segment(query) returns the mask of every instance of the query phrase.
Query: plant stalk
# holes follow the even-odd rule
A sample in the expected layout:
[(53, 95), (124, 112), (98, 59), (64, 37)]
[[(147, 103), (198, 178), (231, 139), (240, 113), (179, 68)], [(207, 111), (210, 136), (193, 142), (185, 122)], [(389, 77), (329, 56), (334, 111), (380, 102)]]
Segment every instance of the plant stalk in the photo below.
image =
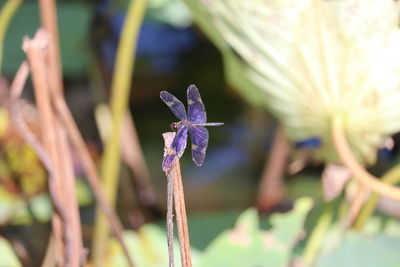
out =
[[(175, 208), (176, 220), (180, 247), (181, 261), (182, 267), (191, 267), (192, 265), (190, 250), (190, 246), (186, 211), (184, 197), (184, 193), (180, 168), (179, 159), (173, 164), (171, 169), (166, 172), (168, 189), (167, 192), (167, 234), (169, 258), (169, 267), (173, 267), (174, 263), (173, 236), (173, 205)], [(172, 142), (175, 136), (175, 132), (165, 132), (163, 135), (165, 146), (164, 158), (171, 147)]]
[(338, 154), (342, 162), (352, 173), (355, 179), (356, 179), (366, 188), (381, 195), (400, 202), (400, 188), (393, 186), (387, 184), (381, 181), (376, 177), (367, 172), (358, 162), (351, 150), (345, 136), (345, 130), (341, 116), (336, 116), (333, 118), (332, 131), (332, 135), (335, 147)]
[[(117, 52), (113, 79), (112, 83), (111, 102), (111, 108), (113, 128), (110, 136), (105, 146), (105, 150), (101, 163), (101, 170), (103, 186), (108, 199), (114, 206), (118, 182), (118, 177), (120, 166), (120, 159), (121, 155), (120, 146), (120, 139), (123, 119), (127, 110), (131, 81), (135, 59), (135, 54), (138, 35), (139, 31), (144, 15), (147, 3), (147, 0), (132, 0), (130, 4), (123, 29), (120, 38)], [(99, 208), (96, 215), (93, 244), (93, 263), (97, 266), (103, 266), (105, 251), (109, 234), (109, 227), (105, 218)]]
[(189, 239), (187, 218), (184, 197), (184, 192), (183, 188), (181, 172), (180, 167), (179, 160), (177, 160), (170, 171), (168, 175), (168, 179), (172, 179), (173, 183), (174, 199), (175, 210), (177, 227), (178, 231), (178, 235), (180, 246), (182, 267), (192, 267), (192, 263), (190, 251), (190, 243)]
[(305, 247), (303, 254), (303, 261), (306, 266), (310, 266), (313, 264), (322, 244), (330, 225), (333, 217), (333, 202), (328, 202), (325, 207), (322, 214), (318, 220), (316, 225), (313, 230)]
[[(365, 204), (356, 220), (354, 227), (354, 229), (358, 230), (362, 229), (369, 217), (371, 216), (375, 209), (380, 197), (377, 193), (372, 193)], [(391, 169), (385, 173), (386, 174), (382, 177), (382, 181), (388, 184), (395, 184), (399, 182), (400, 182), (400, 166), (396, 166)]]

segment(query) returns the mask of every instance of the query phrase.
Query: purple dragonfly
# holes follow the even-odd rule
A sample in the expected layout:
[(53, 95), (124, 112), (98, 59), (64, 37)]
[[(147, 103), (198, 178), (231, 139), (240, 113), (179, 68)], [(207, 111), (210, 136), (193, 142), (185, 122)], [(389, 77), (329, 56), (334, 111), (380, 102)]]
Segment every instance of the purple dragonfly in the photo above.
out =
[(190, 132), (192, 153), (192, 159), (197, 166), (201, 166), (204, 162), (206, 151), (208, 144), (209, 135), (208, 130), (203, 126), (220, 126), (224, 123), (206, 123), (206, 114), (205, 107), (201, 99), (200, 93), (195, 85), (190, 85), (187, 90), (188, 111), (187, 115), (184, 104), (171, 94), (165, 91), (160, 92), (160, 97), (168, 106), (172, 112), (181, 121), (171, 123), (170, 127), (173, 131), (177, 131), (171, 146), (166, 152), (162, 165), (162, 169), (165, 171), (169, 171), (172, 167), (175, 161), (181, 157), (186, 147), (188, 131)]

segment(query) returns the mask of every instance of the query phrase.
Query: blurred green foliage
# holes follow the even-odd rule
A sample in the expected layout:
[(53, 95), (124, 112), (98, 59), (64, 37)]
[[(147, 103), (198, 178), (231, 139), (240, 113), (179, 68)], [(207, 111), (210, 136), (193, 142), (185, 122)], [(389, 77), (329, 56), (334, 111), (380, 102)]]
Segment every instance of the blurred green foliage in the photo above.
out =
[(146, 12), (146, 19), (149, 19), (166, 23), (176, 27), (188, 27), (191, 25), (192, 21), (191, 13), (181, 0), (148, 0), (148, 8)]
[[(87, 70), (91, 54), (90, 55), (89, 41), (90, 23), (94, 10), (91, 6), (83, 2), (75, 2), (61, 1), (57, 3), (57, 9), (59, 28), (60, 41), (63, 71), (66, 78), (81, 78), (83, 74), (89, 72)], [(21, 63), (26, 58), (21, 48), (23, 37), (28, 36), (32, 37), (39, 27), (39, 13), (37, 1), (26, 1), (20, 7), (11, 22), (7, 31), (4, 48), (3, 67), (3, 73), (10, 76), (14, 74)]]
[(1, 266), (14, 267), (19, 267), (23, 265), (20, 262), (13, 249), (7, 240), (0, 236), (0, 248), (1, 262)]
[(381, 234), (370, 236), (353, 233), (349, 233), (345, 237), (342, 244), (331, 251), (321, 256), (316, 266), (319, 267), (332, 267), (336, 266), (347, 267), (361, 266), (366, 267), (374, 267), (378, 266), (393, 267), (400, 267), (400, 253), (397, 252), (400, 245), (400, 238)]
[[(311, 199), (307, 198), (298, 199), (293, 210), (284, 214), (274, 214), (270, 219), (271, 228), (267, 231), (263, 230), (259, 227), (259, 218), (255, 209), (249, 209), (242, 213), (237, 220), (235, 228), (222, 233), (202, 252), (192, 248), (193, 266), (229, 266), (233, 267), (238, 266), (287, 266), (290, 262), (293, 250), (303, 231), (303, 223), (312, 205)], [(155, 226), (149, 224), (142, 227), (136, 232), (127, 231), (124, 236), (128, 244), (130, 250), (134, 256), (137, 266), (168, 266), (168, 261), (166, 235), (164, 231)], [(120, 247), (115, 240), (108, 246), (107, 266), (127, 266)], [(175, 263), (179, 267), (179, 247), (175, 241)], [(213, 226), (211, 224), (206, 227), (211, 229)]]
[[(33, 149), (21, 139), (16, 130), (10, 122), (9, 113), (4, 109), (0, 108), (0, 225), (14, 224), (15, 225), (26, 225), (31, 224), (36, 221), (43, 223), (50, 221), (52, 210), (52, 204), (48, 193), (47, 182), (47, 173)], [(76, 193), (79, 204), (83, 206), (91, 204), (93, 199), (91, 192), (87, 184), (81, 179), (76, 179)]]
[(307, 215), (311, 208), (313, 202), (308, 198), (302, 198), (296, 201), (293, 211), (283, 214), (273, 214), (270, 218), (271, 229), (267, 231), (260, 229), (258, 221), (257, 211), (253, 209), (245, 211), (239, 218), (235, 228), (222, 234), (213, 241), (205, 251), (200, 266), (262, 266), (287, 266), (291, 259), (292, 251), (298, 240), (303, 230), (303, 224)]
[[(192, 248), (193, 266), (206, 267), (210, 266), (251, 267), (255, 266), (266, 267), (292, 266), (296, 263), (303, 264), (299, 256), (303, 250), (303, 246), (297, 243), (312, 229), (306, 229), (304, 224), (312, 207), (312, 200), (308, 198), (300, 198), (295, 203), (292, 210), (286, 213), (274, 213), (268, 219), (268, 230), (263, 229), (259, 224), (259, 218), (255, 209), (248, 209), (239, 216), (233, 229), (222, 232), (202, 251)], [(343, 228), (339, 222), (334, 223), (325, 237), (321, 249), (321, 253), (317, 260), (316, 266), (320, 267), (341, 266), (389, 266), (398, 267), (400, 262), (400, 254), (396, 252), (400, 242), (400, 224), (394, 220), (375, 217), (369, 221), (365, 232), (354, 232)], [(136, 232), (126, 230), (124, 237), (128, 243), (129, 249), (134, 256), (138, 267), (145, 266), (168, 266), (166, 233), (158, 227), (147, 223)], [(109, 244), (106, 261), (109, 266), (127, 266), (122, 251), (118, 242), (114, 240)], [(201, 220), (208, 225), (197, 225), (195, 230), (189, 222), (189, 229), (193, 232), (201, 231), (206, 236), (208, 231), (213, 231), (213, 220), (212, 215), (208, 214)], [(174, 257), (176, 266), (180, 266), (179, 247), (176, 240)], [(230, 221), (231, 213), (227, 213), (227, 220)], [(191, 236), (192, 243), (196, 243), (197, 241)]]

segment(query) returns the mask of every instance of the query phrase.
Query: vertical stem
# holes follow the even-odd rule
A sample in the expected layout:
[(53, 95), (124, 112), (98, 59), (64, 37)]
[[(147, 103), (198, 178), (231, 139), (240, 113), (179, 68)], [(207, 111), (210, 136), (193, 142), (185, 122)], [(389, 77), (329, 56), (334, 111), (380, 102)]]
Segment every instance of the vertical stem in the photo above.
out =
[(64, 188), (66, 198), (64, 202), (66, 206), (65, 209), (67, 210), (66, 219), (68, 222), (68, 226), (69, 232), (65, 234), (69, 237), (69, 249), (66, 251), (69, 253), (68, 257), (70, 260), (70, 266), (81, 266), (85, 262), (83, 250), (82, 235), (78, 202), (76, 198), (75, 182), (75, 178), (69, 143), (68, 143), (66, 130), (62, 126), (59, 120), (57, 121), (56, 128), (58, 137), (60, 160), (63, 164), (61, 165), (62, 171), (64, 174), (62, 185)]
[(1, 75), (3, 59), (3, 54), (5, 39), (5, 35), (9, 24), (13, 16), (22, 2), (22, 0), (8, 0), (8, 1), (4, 3), (0, 12), (0, 75)]
[(321, 247), (323, 241), (331, 223), (333, 216), (333, 206), (332, 202), (326, 204), (322, 214), (318, 220), (316, 225), (313, 230), (305, 247), (303, 254), (303, 261), (306, 266), (311, 266), (315, 260), (316, 257)]
[(123, 227), (116, 213), (106, 197), (100, 182), (98, 171), (91, 157), (84, 141), (80, 133), (64, 99), (60, 94), (53, 93), (53, 100), (57, 110), (60, 115), (63, 124), (64, 124), (69, 135), (70, 140), (80, 159), (82, 165), (86, 173), (88, 182), (92, 190), (99, 207), (104, 213), (108, 219), (111, 227), (123, 250), (130, 266), (134, 266), (133, 261), (126, 244), (122, 237), (123, 231)]
[(174, 199), (176, 217), (178, 233), (179, 238), (181, 255), (182, 267), (191, 267), (192, 265), (191, 257), (190, 252), (190, 246), (188, 230), (187, 218), (184, 197), (184, 193), (181, 174), (179, 160), (174, 163), (174, 165), (170, 172), (171, 178), (173, 179)]
[[(103, 178), (103, 185), (106, 195), (112, 204), (114, 204), (117, 187), (118, 176), (120, 164), (120, 139), (123, 119), (127, 109), (131, 80), (135, 59), (135, 55), (137, 39), (140, 27), (147, 4), (147, 0), (132, 0), (129, 7), (125, 20), (124, 28), (120, 37), (117, 53), (113, 79), (112, 83), (111, 106), (113, 129), (110, 137), (105, 147), (105, 151), (101, 164), (101, 171)], [(109, 233), (109, 229), (103, 214), (98, 209), (96, 217), (93, 244), (93, 263), (97, 266), (102, 266), (105, 249)]]
[(44, 258), (42, 262), (41, 267), (52, 267), (56, 266), (55, 258), (55, 254), (54, 247), (55, 247), (54, 236), (52, 235), (50, 235)]
[[(45, 57), (46, 48), (49, 40), (45, 31), (39, 30), (31, 41), (28, 37), (24, 40), (23, 47), (27, 55), (32, 71), (32, 77), (34, 85), (36, 101), (38, 106), (41, 128), (45, 147), (50, 159), (49, 182), (49, 189), (54, 203), (55, 209), (59, 215), (53, 215), (54, 233), (56, 242), (58, 261), (58, 265), (74, 266), (80, 266), (83, 254), (79, 212), (75, 191), (75, 180), (72, 161), (69, 150), (65, 132), (54, 109), (51, 99), (51, 79), (49, 73), (49, 66), (46, 62)], [(14, 94), (19, 93), (15, 90)]]
[(168, 246), (169, 262), (169, 267), (174, 267), (174, 237), (173, 232), (174, 228), (173, 215), (173, 203), (174, 199), (173, 196), (174, 192), (173, 179), (174, 178), (169, 175), (168, 174), (167, 181), (167, 216), (166, 220), (167, 228), (167, 242)]
[(59, 46), (59, 39), (58, 26), (57, 19), (56, 6), (55, 0), (40, 0), (39, 3), (40, 13), (42, 26), (46, 31), (49, 36), (48, 53), (48, 62), (50, 75), (49, 76), (49, 81), (51, 86), (50, 90), (57, 90), (60, 94), (63, 90), (62, 72), (60, 51)]
[[(35, 92), (36, 100), (38, 108), (41, 127), (43, 134), (44, 145), (50, 157), (53, 168), (53, 173), (49, 182), (50, 186), (53, 184), (55, 189), (61, 198), (64, 198), (64, 192), (61, 186), (61, 182), (63, 175), (61, 171), (58, 146), (57, 141), (56, 130), (54, 127), (54, 115), (50, 103), (49, 87), (46, 78), (46, 66), (44, 62), (42, 53), (43, 47), (43, 39), (35, 37), (33, 40), (25, 39), (24, 41), (23, 48), (25, 51), (32, 69), (32, 76)], [(58, 263), (61, 267), (65, 262), (64, 253), (64, 248), (62, 242), (63, 223), (59, 215), (53, 214), (53, 227), (56, 239), (56, 250), (59, 258)]]
[(259, 210), (264, 211), (268, 210), (281, 201), (283, 197), (285, 192), (285, 188), (282, 181), (286, 164), (290, 149), (289, 145), (285, 137), (283, 129), (281, 125), (279, 125), (275, 132), (272, 147), (269, 154), (267, 161), (262, 174), (261, 181), (258, 192), (257, 201), (257, 206)]

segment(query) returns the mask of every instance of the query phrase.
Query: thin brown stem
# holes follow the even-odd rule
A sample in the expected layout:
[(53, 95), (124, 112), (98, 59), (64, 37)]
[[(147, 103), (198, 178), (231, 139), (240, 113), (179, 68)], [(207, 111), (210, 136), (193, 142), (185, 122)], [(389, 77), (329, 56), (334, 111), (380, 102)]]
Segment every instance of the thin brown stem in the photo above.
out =
[(282, 180), (284, 175), (285, 169), (287, 162), (288, 154), (289, 156), (290, 147), (285, 137), (284, 132), (282, 126), (278, 126), (277, 131), (276, 129), (271, 149), (268, 157), (261, 177), (261, 181), (259, 187), (257, 199), (257, 206), (260, 211), (265, 211), (270, 209), (277, 204), (283, 199), (285, 192), (285, 187)]
[(174, 192), (173, 179), (168, 174), (167, 179), (167, 214), (166, 218), (167, 228), (167, 242), (168, 246), (169, 262), (169, 267), (174, 267), (174, 238), (173, 233), (174, 231), (173, 213), (173, 203), (174, 199), (173, 196)]
[(80, 219), (78, 203), (76, 197), (75, 182), (75, 178), (70, 149), (66, 133), (59, 121), (56, 122), (56, 127), (59, 143), (60, 160), (63, 162), (62, 166), (62, 171), (64, 175), (63, 185), (66, 199), (65, 198), (66, 209), (68, 212), (66, 216), (67, 223), (70, 231), (65, 235), (70, 241), (65, 243), (70, 246), (67, 252), (71, 254), (68, 257), (71, 263), (70, 266), (81, 266), (81, 263), (85, 261), (84, 257), (82, 240)]
[[(96, 200), (99, 204), (100, 207), (106, 215), (110, 222), (111, 227), (115, 235), (119, 241), (126, 255), (129, 255), (126, 245), (122, 238), (123, 227), (111, 206), (106, 200), (99, 182), (99, 176), (95, 165), (91, 158), (86, 146), (67, 106), (64, 99), (61, 95), (53, 91), (52, 93), (53, 101), (64, 125), (67, 129), (70, 138), (77, 153), (86, 172), (89, 184), (93, 190)], [(29, 72), (29, 67), (27, 62), (23, 62), (18, 71), (11, 86), (10, 109), (11, 118), (19, 132), (27, 143), (31, 145), (50, 174), (53, 172), (49, 156), (39, 141), (31, 131), (22, 117), (19, 106), (19, 98), (21, 94)], [(53, 202), (58, 210), (62, 203), (57, 194), (53, 194)], [(54, 186), (50, 186), (52, 189)]]
[[(174, 164), (171, 170), (166, 172), (168, 185), (167, 210), (167, 225), (168, 235), (169, 261), (170, 267), (173, 266), (173, 249), (172, 245), (173, 239), (173, 230), (172, 207), (174, 203), (175, 209), (177, 226), (179, 242), (180, 246), (181, 262), (182, 267), (191, 267), (192, 265), (190, 250), (190, 246), (187, 222), (186, 210), (185, 206), (183, 186), (180, 168), (179, 159)], [(164, 157), (168, 154), (173, 140), (175, 136), (175, 132), (168, 132), (163, 134), (165, 145)]]
[(78, 153), (76, 154), (80, 157), (81, 163), (85, 171), (88, 182), (99, 205), (99, 206), (105, 214), (109, 221), (112, 230), (121, 245), (130, 266), (134, 266), (133, 261), (128, 250), (127, 246), (124, 241), (122, 235), (123, 231), (123, 227), (117, 215), (109, 202), (106, 198), (102, 187), (100, 183), (100, 177), (97, 169), (92, 159), (84, 141), (72, 116), (64, 99), (59, 93), (55, 92), (52, 95), (55, 106), (57, 111), (60, 115), (61, 119), (67, 130), (71, 142), (74, 148)]
[(49, 236), (49, 240), (47, 246), (47, 247), (44, 258), (42, 262), (41, 267), (52, 267), (56, 266), (55, 255), (54, 246), (55, 246), (54, 242), (54, 238), (53, 235), (51, 235)]
[(179, 160), (177, 160), (169, 173), (173, 176), (167, 179), (173, 179), (174, 198), (177, 227), (179, 240), (181, 251), (181, 259), (183, 267), (191, 267), (192, 265), (190, 250), (190, 246), (188, 230), (187, 218), (184, 197), (184, 193), (181, 174)]
[(52, 172), (50, 160), (42, 145), (38, 139), (35, 135), (30, 129), (24, 119), (22, 114), (20, 110), (20, 98), (29, 73), (29, 65), (25, 60), (20, 66), (12, 83), (10, 89), (9, 110), (11, 119), (22, 138), (34, 149), (37, 155), (50, 174)]
[(56, 4), (55, 0), (40, 0), (39, 3), (41, 22), (43, 27), (48, 34), (49, 41), (48, 48), (48, 62), (50, 75), (49, 80), (51, 86), (51, 90), (57, 90), (62, 92), (63, 84), (62, 78), (61, 63), (61, 59), (59, 47), (59, 37), (57, 21)]
[[(52, 176), (54, 172), (51, 163), (51, 161), (48, 154), (33, 132), (31, 131), (26, 123), (20, 110), (20, 99), (19, 99), (29, 73), (29, 67), (27, 62), (23, 62), (17, 72), (10, 89), (10, 97), (9, 108), (11, 120), (21, 136), (27, 144), (29, 144), (35, 151), (40, 160), (47, 170), (49, 174), (49, 189), (55, 209), (61, 214), (53, 214), (53, 225), (55, 225), (53, 229), (53, 234), (49, 241), (48, 248), (49, 246), (48, 252), (46, 252), (46, 260), (44, 261), (42, 266), (54, 266), (56, 262), (63, 262), (62, 255), (54, 252), (62, 250), (62, 241), (61, 222), (60, 215), (63, 219), (67, 215), (63, 214), (63, 203), (55, 187)], [(53, 253), (52, 256), (48, 254)], [(58, 250), (54, 249), (58, 248)]]
[[(16, 75), (11, 86), (10, 91), (9, 111), (11, 120), (19, 133), (26, 143), (30, 145), (36, 153), (36, 154), (48, 172), (50, 177), (53, 175), (53, 169), (50, 158), (48, 154), (43, 146), (35, 135), (30, 129), (28, 125), (25, 121), (22, 114), (20, 106), (20, 96), (25, 83), (28, 76), (29, 71), (29, 67), (27, 62), (23, 62), (18, 70)], [(52, 198), (53, 203), (56, 209), (62, 211), (62, 201), (58, 195), (55, 190)], [(48, 188), (51, 190), (55, 189), (52, 183)], [(48, 181), (52, 181), (51, 177)]]
[(356, 179), (366, 188), (381, 195), (392, 199), (400, 202), (400, 188), (386, 184), (381, 181), (376, 177), (367, 172), (358, 162), (351, 150), (347, 141), (345, 134), (343, 125), (342, 118), (338, 116), (333, 118), (332, 131), (332, 135), (336, 150), (342, 162), (352, 173), (355, 179)]
[[(50, 177), (49, 186), (53, 188), (61, 199), (65, 198), (62, 184), (63, 174), (61, 171), (61, 162), (59, 156), (58, 142), (57, 141), (56, 130), (54, 126), (55, 119), (50, 102), (49, 87), (46, 76), (47, 70), (44, 60), (43, 49), (45, 48), (47, 40), (43, 32), (38, 32), (33, 40), (26, 38), (24, 39), (23, 48), (28, 58), (32, 71), (32, 78), (35, 90), (36, 102), (38, 107), (40, 122), (44, 142), (44, 146), (49, 155), (53, 169), (53, 173)], [(56, 236), (64, 229), (64, 233), (67, 233), (65, 222), (58, 219), (56, 214), (55, 217), (53, 215), (53, 227)], [(62, 237), (58, 236), (56, 240), (57, 250), (58, 255), (61, 255), (66, 260), (62, 260), (57, 264), (62, 265), (70, 260), (65, 256), (62, 241)], [(62, 205), (60, 208), (65, 209)]]

